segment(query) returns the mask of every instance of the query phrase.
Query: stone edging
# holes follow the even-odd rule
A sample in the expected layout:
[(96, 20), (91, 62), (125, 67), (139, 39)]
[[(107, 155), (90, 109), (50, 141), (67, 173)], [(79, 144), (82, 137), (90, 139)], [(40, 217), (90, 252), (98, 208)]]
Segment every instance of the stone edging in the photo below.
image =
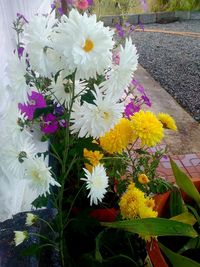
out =
[[(200, 11), (176, 11), (174, 12), (159, 12), (155, 13), (137, 14), (133, 14), (127, 15), (127, 21), (131, 23), (132, 24), (137, 24), (140, 22), (144, 24), (157, 23), (162, 20), (171, 20), (175, 19), (184, 20), (200, 20)], [(114, 26), (117, 20), (120, 21), (122, 20), (122, 17), (117, 15), (113, 15), (115, 16), (104, 16), (100, 19), (104, 21), (105, 26)]]

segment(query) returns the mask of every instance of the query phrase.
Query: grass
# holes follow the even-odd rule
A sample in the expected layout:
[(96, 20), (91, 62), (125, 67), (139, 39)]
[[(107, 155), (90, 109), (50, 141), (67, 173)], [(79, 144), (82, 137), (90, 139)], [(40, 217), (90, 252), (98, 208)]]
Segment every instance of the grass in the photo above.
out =
[[(140, 0), (96, 0), (95, 3), (95, 13), (99, 16), (111, 15), (132, 14), (137, 14), (144, 13), (144, 11), (142, 7), (141, 8)], [(147, 0), (148, 8), (147, 12), (169, 11), (182, 10), (200, 10), (200, 5), (199, 0)], [(117, 3), (121, 3), (118, 6)]]

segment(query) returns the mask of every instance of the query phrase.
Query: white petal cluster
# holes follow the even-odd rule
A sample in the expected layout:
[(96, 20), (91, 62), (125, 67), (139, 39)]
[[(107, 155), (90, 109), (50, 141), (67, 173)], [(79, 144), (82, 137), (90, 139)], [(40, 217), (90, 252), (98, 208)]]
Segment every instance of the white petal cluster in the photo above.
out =
[(25, 180), (26, 178), (28, 182), (31, 189), (36, 192), (38, 196), (43, 195), (43, 194), (46, 195), (46, 193), (50, 193), (50, 185), (55, 186), (60, 186), (60, 184), (55, 181), (50, 171), (51, 168), (46, 166), (44, 159), (44, 158), (43, 154), (41, 157), (36, 157), (25, 161), (26, 167)]
[(113, 127), (119, 120), (122, 116), (123, 108), (123, 103), (118, 103), (109, 96), (108, 95), (104, 95), (100, 92), (99, 88), (95, 84), (95, 91), (93, 92), (94, 96), (94, 99), (93, 103), (84, 102), (81, 106), (81, 101), (76, 101), (73, 107), (73, 111), (71, 115), (71, 124), (72, 122), (71, 129), (72, 133), (78, 133), (78, 137), (87, 137), (91, 136), (94, 138), (98, 138), (102, 136)]
[(108, 78), (108, 79), (101, 84), (102, 89), (104, 90), (110, 95), (116, 99), (122, 98), (121, 97), (124, 91), (129, 85), (137, 68), (138, 62), (138, 56), (136, 47), (132, 43), (131, 39), (126, 39), (125, 45), (124, 49), (121, 45), (120, 50), (120, 54), (119, 52), (120, 60), (119, 65), (113, 65), (111, 69), (107, 74)]
[(26, 49), (28, 53), (31, 66), (31, 68), (39, 73), (40, 75), (50, 77), (61, 69), (62, 69), (64, 65), (62, 59), (62, 55), (55, 49), (53, 40), (54, 32), (54, 27), (56, 27), (57, 21), (53, 12), (50, 16), (40, 15), (35, 15), (29, 23), (25, 33)]
[(65, 16), (62, 16), (61, 22), (58, 26), (58, 31), (56, 44), (59, 51), (63, 53), (63, 54), (66, 59), (66, 63), (70, 71), (73, 72), (76, 70), (76, 75), (77, 79), (88, 79), (92, 77), (95, 78), (97, 73), (102, 74), (107, 67), (110, 66), (112, 57), (111, 49), (113, 48), (114, 43), (112, 38), (113, 38), (114, 31), (113, 31), (106, 27), (104, 27), (102, 22), (97, 22), (96, 15), (88, 16), (85, 12), (82, 16), (77, 10), (73, 9), (69, 14), (69, 18)]
[(15, 176), (19, 178), (19, 179), (23, 179), (24, 178), (25, 170), (25, 161), (28, 159), (33, 158), (36, 154), (36, 148), (32, 140), (31, 139), (30, 135), (23, 131), (18, 135), (17, 142), (16, 139), (11, 138), (7, 141), (7, 145), (6, 145), (2, 147), (1, 156), (3, 162), (2, 169), (6, 175), (11, 176)]
[(90, 198), (90, 205), (91, 205), (94, 203), (96, 206), (100, 200), (101, 202), (104, 196), (107, 191), (106, 189), (108, 186), (108, 177), (106, 174), (106, 173), (105, 169), (103, 165), (100, 164), (93, 168), (92, 173), (91, 173), (86, 169), (84, 169), (85, 174), (86, 178), (81, 178), (81, 180), (86, 181), (86, 188), (90, 191), (88, 195), (88, 198)]
[(28, 240), (28, 232), (26, 231), (14, 231), (15, 236), (14, 237), (15, 246), (17, 246), (24, 242), (27, 238)]

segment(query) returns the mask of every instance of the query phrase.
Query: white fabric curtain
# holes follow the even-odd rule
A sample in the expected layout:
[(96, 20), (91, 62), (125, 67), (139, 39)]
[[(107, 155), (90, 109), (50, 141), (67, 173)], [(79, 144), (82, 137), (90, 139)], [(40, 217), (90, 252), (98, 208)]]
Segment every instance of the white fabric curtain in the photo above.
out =
[[(40, 13), (45, 14), (50, 12), (52, 0), (0, 0), (0, 83), (3, 82), (6, 86), (6, 76), (4, 72), (8, 58), (14, 49), (16, 49), (16, 39), (15, 31), (12, 29), (13, 23), (17, 16), (17, 12), (18, 13), (22, 14), (28, 21), (33, 14)], [(22, 211), (30, 210), (32, 201), (36, 198), (35, 193), (28, 188), (26, 180), (19, 181), (10, 177), (6, 177), (0, 167), (0, 208), (0, 221), (3, 221), (11, 217), (15, 214)], [(3, 88), (0, 84), (0, 113), (2, 112), (4, 105), (8, 105), (9, 99), (5, 98)], [(0, 123), (0, 127), (3, 127), (2, 120), (3, 114), (0, 114)]]
[(16, 18), (18, 13), (22, 14), (28, 20), (30, 19), (33, 14), (39, 13), (43, 13), (45, 14), (50, 12), (52, 0), (0, 0), (0, 37), (1, 35), (0, 42), (0, 70), (1, 80), (5, 79), (4, 71), (6, 64), (7, 60), (7, 56), (16, 48), (16, 37), (15, 32), (12, 28), (13, 26), (13, 22)]

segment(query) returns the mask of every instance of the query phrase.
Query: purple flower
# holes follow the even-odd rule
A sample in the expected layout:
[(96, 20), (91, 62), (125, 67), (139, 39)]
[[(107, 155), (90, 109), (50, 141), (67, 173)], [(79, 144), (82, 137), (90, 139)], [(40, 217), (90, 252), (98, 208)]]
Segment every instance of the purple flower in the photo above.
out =
[(128, 105), (126, 105), (125, 109), (124, 113), (125, 111), (125, 115), (127, 118), (131, 118), (129, 117), (132, 116), (134, 113), (139, 112), (140, 108), (140, 106), (135, 105), (132, 99), (132, 103), (131, 101)]
[(88, 0), (88, 3), (91, 7), (93, 4), (93, 0)]
[(144, 32), (144, 24), (141, 22), (139, 22), (140, 27)]
[(58, 104), (56, 107), (55, 105), (54, 114), (58, 116), (62, 116), (64, 112), (64, 108), (61, 104), (60, 107)]
[(64, 13), (63, 8), (62, 10), (62, 5), (61, 0), (54, 0), (53, 4), (51, 4), (51, 6), (52, 10), (57, 9), (58, 13), (62, 16)]
[(23, 57), (24, 47), (18, 47), (17, 50), (19, 59), (21, 59), (22, 55)]
[(56, 116), (52, 115), (54, 114), (51, 114), (51, 113), (43, 117), (43, 122), (41, 124), (41, 130), (46, 134), (50, 134), (56, 132), (58, 128), (58, 122)]
[(119, 37), (124, 38), (125, 34), (125, 32), (120, 24), (116, 24), (115, 27), (119, 36)]
[(67, 126), (69, 125), (68, 122), (66, 120), (62, 119), (63, 120), (59, 120), (59, 125), (63, 128), (69, 127)]
[(145, 91), (143, 86), (139, 84), (138, 84), (136, 88), (137, 88), (137, 89), (141, 94), (145, 94)]
[(150, 105), (152, 105), (150, 100), (146, 95), (146, 94), (142, 95), (141, 97), (146, 105), (150, 107), (152, 106)]
[(134, 79), (132, 79), (131, 83), (135, 86), (139, 85), (138, 84), (138, 81)]
[(148, 7), (147, 2), (146, 0), (140, 0), (141, 5), (144, 11), (147, 11)]
[(17, 13), (17, 15), (18, 19), (23, 21), (23, 23), (29, 23), (28, 20), (24, 17), (25, 16), (19, 13)]
[(25, 113), (29, 120), (32, 120), (34, 115), (34, 113), (37, 108), (41, 108), (46, 107), (46, 102), (43, 95), (37, 92), (33, 91), (32, 91), (31, 95), (28, 95), (28, 104), (24, 104), (20, 103), (19, 104), (18, 106), (22, 113)]

